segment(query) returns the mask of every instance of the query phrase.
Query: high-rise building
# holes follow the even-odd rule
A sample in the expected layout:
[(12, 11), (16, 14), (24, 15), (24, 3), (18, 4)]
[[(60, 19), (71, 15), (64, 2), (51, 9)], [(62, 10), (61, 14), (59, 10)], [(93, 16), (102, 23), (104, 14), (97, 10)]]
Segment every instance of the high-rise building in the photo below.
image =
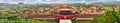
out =
[(22, 2), (17, 3), (20, 5), (21, 5), (25, 4)]
[(24, 3), (22, 2), (20, 2), (16, 5), (22, 7), (24, 6)]

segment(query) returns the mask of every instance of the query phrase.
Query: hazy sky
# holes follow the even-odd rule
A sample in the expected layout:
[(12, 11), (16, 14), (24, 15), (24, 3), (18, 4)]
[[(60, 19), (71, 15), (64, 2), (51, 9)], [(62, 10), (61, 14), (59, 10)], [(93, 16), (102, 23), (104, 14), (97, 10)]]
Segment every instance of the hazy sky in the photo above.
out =
[(43, 3), (49, 4), (52, 3), (82, 3), (89, 2), (87, 3), (92, 2), (109, 2), (120, 1), (120, 0), (0, 0), (0, 3), (4, 3), (17, 4), (18, 2), (22, 2), (26, 4), (30, 4)]

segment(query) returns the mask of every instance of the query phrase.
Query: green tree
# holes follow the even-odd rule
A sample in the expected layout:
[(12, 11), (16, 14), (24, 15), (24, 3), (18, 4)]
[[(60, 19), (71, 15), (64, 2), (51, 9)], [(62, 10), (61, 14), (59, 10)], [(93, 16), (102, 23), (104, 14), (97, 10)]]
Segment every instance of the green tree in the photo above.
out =
[[(117, 13), (116, 14), (115, 9), (117, 5), (116, 4), (113, 4), (109, 6), (112, 8), (112, 11), (109, 11), (104, 14), (104, 16), (97, 18), (96, 19), (92, 21), (92, 23), (115, 23), (115, 22), (119, 23), (119, 13)], [(95, 21), (96, 22), (94, 22), (94, 21)]]
[(107, 13), (102, 16), (97, 18), (96, 18), (91, 22), (93, 23), (115, 23), (117, 21), (115, 17), (112, 15), (112, 11), (107, 11), (109, 12), (105, 12)]
[(20, 20), (21, 18), (21, 16), (10, 16), (6, 19), (11, 20)]
[(89, 8), (93, 5), (89, 4), (84, 4), (83, 6), (86, 8)]
[(24, 18), (27, 22), (28, 20), (28, 15), (25, 15)]
[(120, 12), (117, 12), (116, 14), (118, 18), (118, 23), (120, 23)]

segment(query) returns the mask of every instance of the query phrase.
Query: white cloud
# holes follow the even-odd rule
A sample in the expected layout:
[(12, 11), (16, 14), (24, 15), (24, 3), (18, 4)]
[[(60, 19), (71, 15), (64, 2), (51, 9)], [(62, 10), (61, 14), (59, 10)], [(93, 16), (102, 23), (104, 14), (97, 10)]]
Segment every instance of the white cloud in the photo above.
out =
[(120, 1), (120, 0), (116, 0), (116, 1)]
[(87, 1), (83, 0), (79, 3), (85, 3)]
[(5, 3), (4, 0), (0, 0), (0, 3)]
[(0, 2), (4, 1), (5, 0), (0, 0)]
[(14, 1), (9, 2), (7, 3), (14, 4), (18, 4), (19, 2), (23, 2), (25, 4), (35, 4), (35, 3), (39, 1), (37, 0), (36, 0), (32, 2), (29, 1), (31, 0), (25, 0), (23, 1), (16, 1), (18, 2)]

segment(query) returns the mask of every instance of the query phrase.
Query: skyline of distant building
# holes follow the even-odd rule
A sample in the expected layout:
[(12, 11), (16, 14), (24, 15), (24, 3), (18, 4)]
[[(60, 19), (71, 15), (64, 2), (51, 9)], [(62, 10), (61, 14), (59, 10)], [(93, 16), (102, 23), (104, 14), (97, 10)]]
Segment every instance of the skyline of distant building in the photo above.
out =
[(40, 3), (41, 4), (45, 4), (58, 3), (85, 3), (98, 2), (111, 2), (120, 1), (120, 0), (0, 0), (0, 3), (7, 3), (14, 4), (18, 4), (19, 2), (23, 2), (25, 4), (35, 4)]

